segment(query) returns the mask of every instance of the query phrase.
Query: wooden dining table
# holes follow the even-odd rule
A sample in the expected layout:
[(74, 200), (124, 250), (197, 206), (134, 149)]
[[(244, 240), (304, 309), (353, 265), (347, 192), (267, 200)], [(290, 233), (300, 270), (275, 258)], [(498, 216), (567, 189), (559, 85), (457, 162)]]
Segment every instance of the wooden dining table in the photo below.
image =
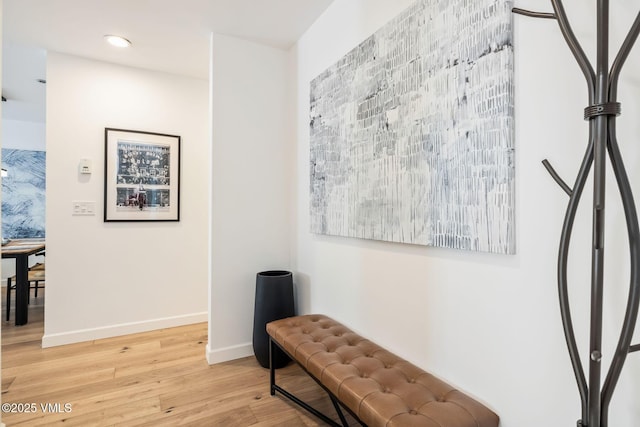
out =
[(30, 286), (28, 280), (29, 260), (29, 256), (41, 252), (45, 250), (45, 241), (42, 239), (17, 239), (9, 241), (7, 244), (2, 244), (2, 258), (14, 258), (16, 263), (16, 293), (15, 302), (16, 306), (15, 313), (15, 326), (23, 325), (28, 323), (28, 306), (30, 290)]

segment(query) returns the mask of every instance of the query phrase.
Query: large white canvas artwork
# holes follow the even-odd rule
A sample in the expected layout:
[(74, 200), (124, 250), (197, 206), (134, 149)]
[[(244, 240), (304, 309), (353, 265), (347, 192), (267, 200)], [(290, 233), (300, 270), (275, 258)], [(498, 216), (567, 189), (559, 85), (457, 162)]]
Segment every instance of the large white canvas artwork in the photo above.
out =
[(419, 0), (312, 81), (310, 93), (310, 154), (311, 232), (322, 234), (508, 254), (515, 253), (514, 182), (514, 93), (511, 0)]
[(46, 182), (45, 177), (46, 152), (38, 151), (14, 149), (2, 149), (2, 168), (7, 170), (7, 176), (2, 178), (2, 238), (45, 238), (45, 232)]

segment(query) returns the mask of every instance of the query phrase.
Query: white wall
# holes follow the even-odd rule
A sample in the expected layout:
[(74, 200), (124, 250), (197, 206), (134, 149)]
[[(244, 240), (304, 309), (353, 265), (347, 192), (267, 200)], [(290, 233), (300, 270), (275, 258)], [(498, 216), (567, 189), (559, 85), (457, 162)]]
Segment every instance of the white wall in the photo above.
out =
[[(114, 65), (51, 52), (47, 56), (47, 296), (43, 347), (208, 320), (206, 312), (208, 249), (207, 245), (210, 150), (207, 128), (207, 81)], [(181, 214), (179, 222), (103, 223), (104, 159), (104, 131), (108, 127), (181, 135)], [(96, 216), (71, 216), (72, 201), (96, 201)], [(93, 173), (88, 179), (78, 174), (78, 163), (83, 157), (93, 161)]]
[(293, 160), (290, 130), (293, 123), (290, 104), (287, 97), (288, 57), (287, 52), (226, 36), (214, 35), (212, 39), (212, 86), (211, 91), (213, 134), (212, 251), (208, 357), (210, 364), (252, 354), (252, 325), (256, 273), (270, 269), (286, 269), (290, 268), (291, 216), (291, 199), (290, 184)]
[[(501, 416), (503, 427), (527, 427), (573, 425), (580, 416), (578, 393), (562, 333), (556, 290), (556, 254), (567, 198), (547, 174), (539, 162), (547, 157), (566, 180), (573, 183), (586, 146), (587, 125), (582, 120), (582, 109), (587, 106), (586, 85), (554, 21), (515, 17), (517, 164), (517, 256), (506, 256), (311, 235), (309, 231), (309, 82), (412, 2), (408, 0), (336, 0), (293, 48), (297, 79), (297, 174), (294, 269), (302, 312), (321, 312), (334, 317), (481, 400)], [(628, 287), (626, 237), (617, 194), (612, 185), (608, 198), (605, 340), (605, 367), (618, 334)], [(590, 218), (591, 188), (586, 189), (573, 240), (570, 270), (573, 311), (581, 351), (587, 352), (590, 254)], [(629, 92), (623, 100), (624, 116), (619, 120), (620, 140), (638, 194), (640, 150), (637, 146), (638, 85), (631, 72), (625, 74), (620, 93)], [(639, 418), (640, 354), (630, 354), (611, 408), (610, 426), (633, 426)], [(592, 44), (592, 13), (581, 10), (585, 1), (567, 9), (586, 43)], [(628, 28), (631, 19), (617, 14), (614, 27)], [(539, 1), (517, 5), (539, 10)]]
[(2, 133), (3, 144), (1, 148), (10, 149), (17, 149), (37, 151), (45, 151), (45, 136), (46, 128), (44, 123), (26, 121), (9, 119), (2, 119), (3, 124)]

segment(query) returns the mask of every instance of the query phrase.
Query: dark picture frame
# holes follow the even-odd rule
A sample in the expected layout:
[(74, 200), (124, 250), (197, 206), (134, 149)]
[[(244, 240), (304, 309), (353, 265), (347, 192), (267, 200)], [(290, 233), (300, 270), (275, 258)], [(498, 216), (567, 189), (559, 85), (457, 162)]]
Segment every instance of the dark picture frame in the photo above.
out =
[(111, 128), (105, 128), (105, 170), (104, 193), (104, 222), (131, 221), (180, 221), (180, 151), (181, 136), (142, 131)]

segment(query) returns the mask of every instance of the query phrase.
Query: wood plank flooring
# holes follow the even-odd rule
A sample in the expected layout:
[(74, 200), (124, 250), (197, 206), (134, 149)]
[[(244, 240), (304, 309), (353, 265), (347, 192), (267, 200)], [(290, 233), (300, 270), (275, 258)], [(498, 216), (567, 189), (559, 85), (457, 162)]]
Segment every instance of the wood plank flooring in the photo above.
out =
[[(3, 413), (2, 420), (7, 426), (63, 425), (68, 426), (251, 426), (266, 427), (270, 426), (295, 427), (324, 425), (319, 420), (280, 396), (269, 396), (268, 370), (260, 367), (253, 357), (209, 366), (205, 358), (207, 323), (192, 325), (45, 349), (41, 348), (44, 312), (44, 292), (37, 299), (31, 298), (28, 326), (15, 327), (12, 313), (9, 323), (4, 320), (4, 304), (2, 310), (2, 403), (29, 404), (33, 412)], [(325, 393), (294, 363), (277, 371), (278, 383), (332, 416), (336, 413)]]

